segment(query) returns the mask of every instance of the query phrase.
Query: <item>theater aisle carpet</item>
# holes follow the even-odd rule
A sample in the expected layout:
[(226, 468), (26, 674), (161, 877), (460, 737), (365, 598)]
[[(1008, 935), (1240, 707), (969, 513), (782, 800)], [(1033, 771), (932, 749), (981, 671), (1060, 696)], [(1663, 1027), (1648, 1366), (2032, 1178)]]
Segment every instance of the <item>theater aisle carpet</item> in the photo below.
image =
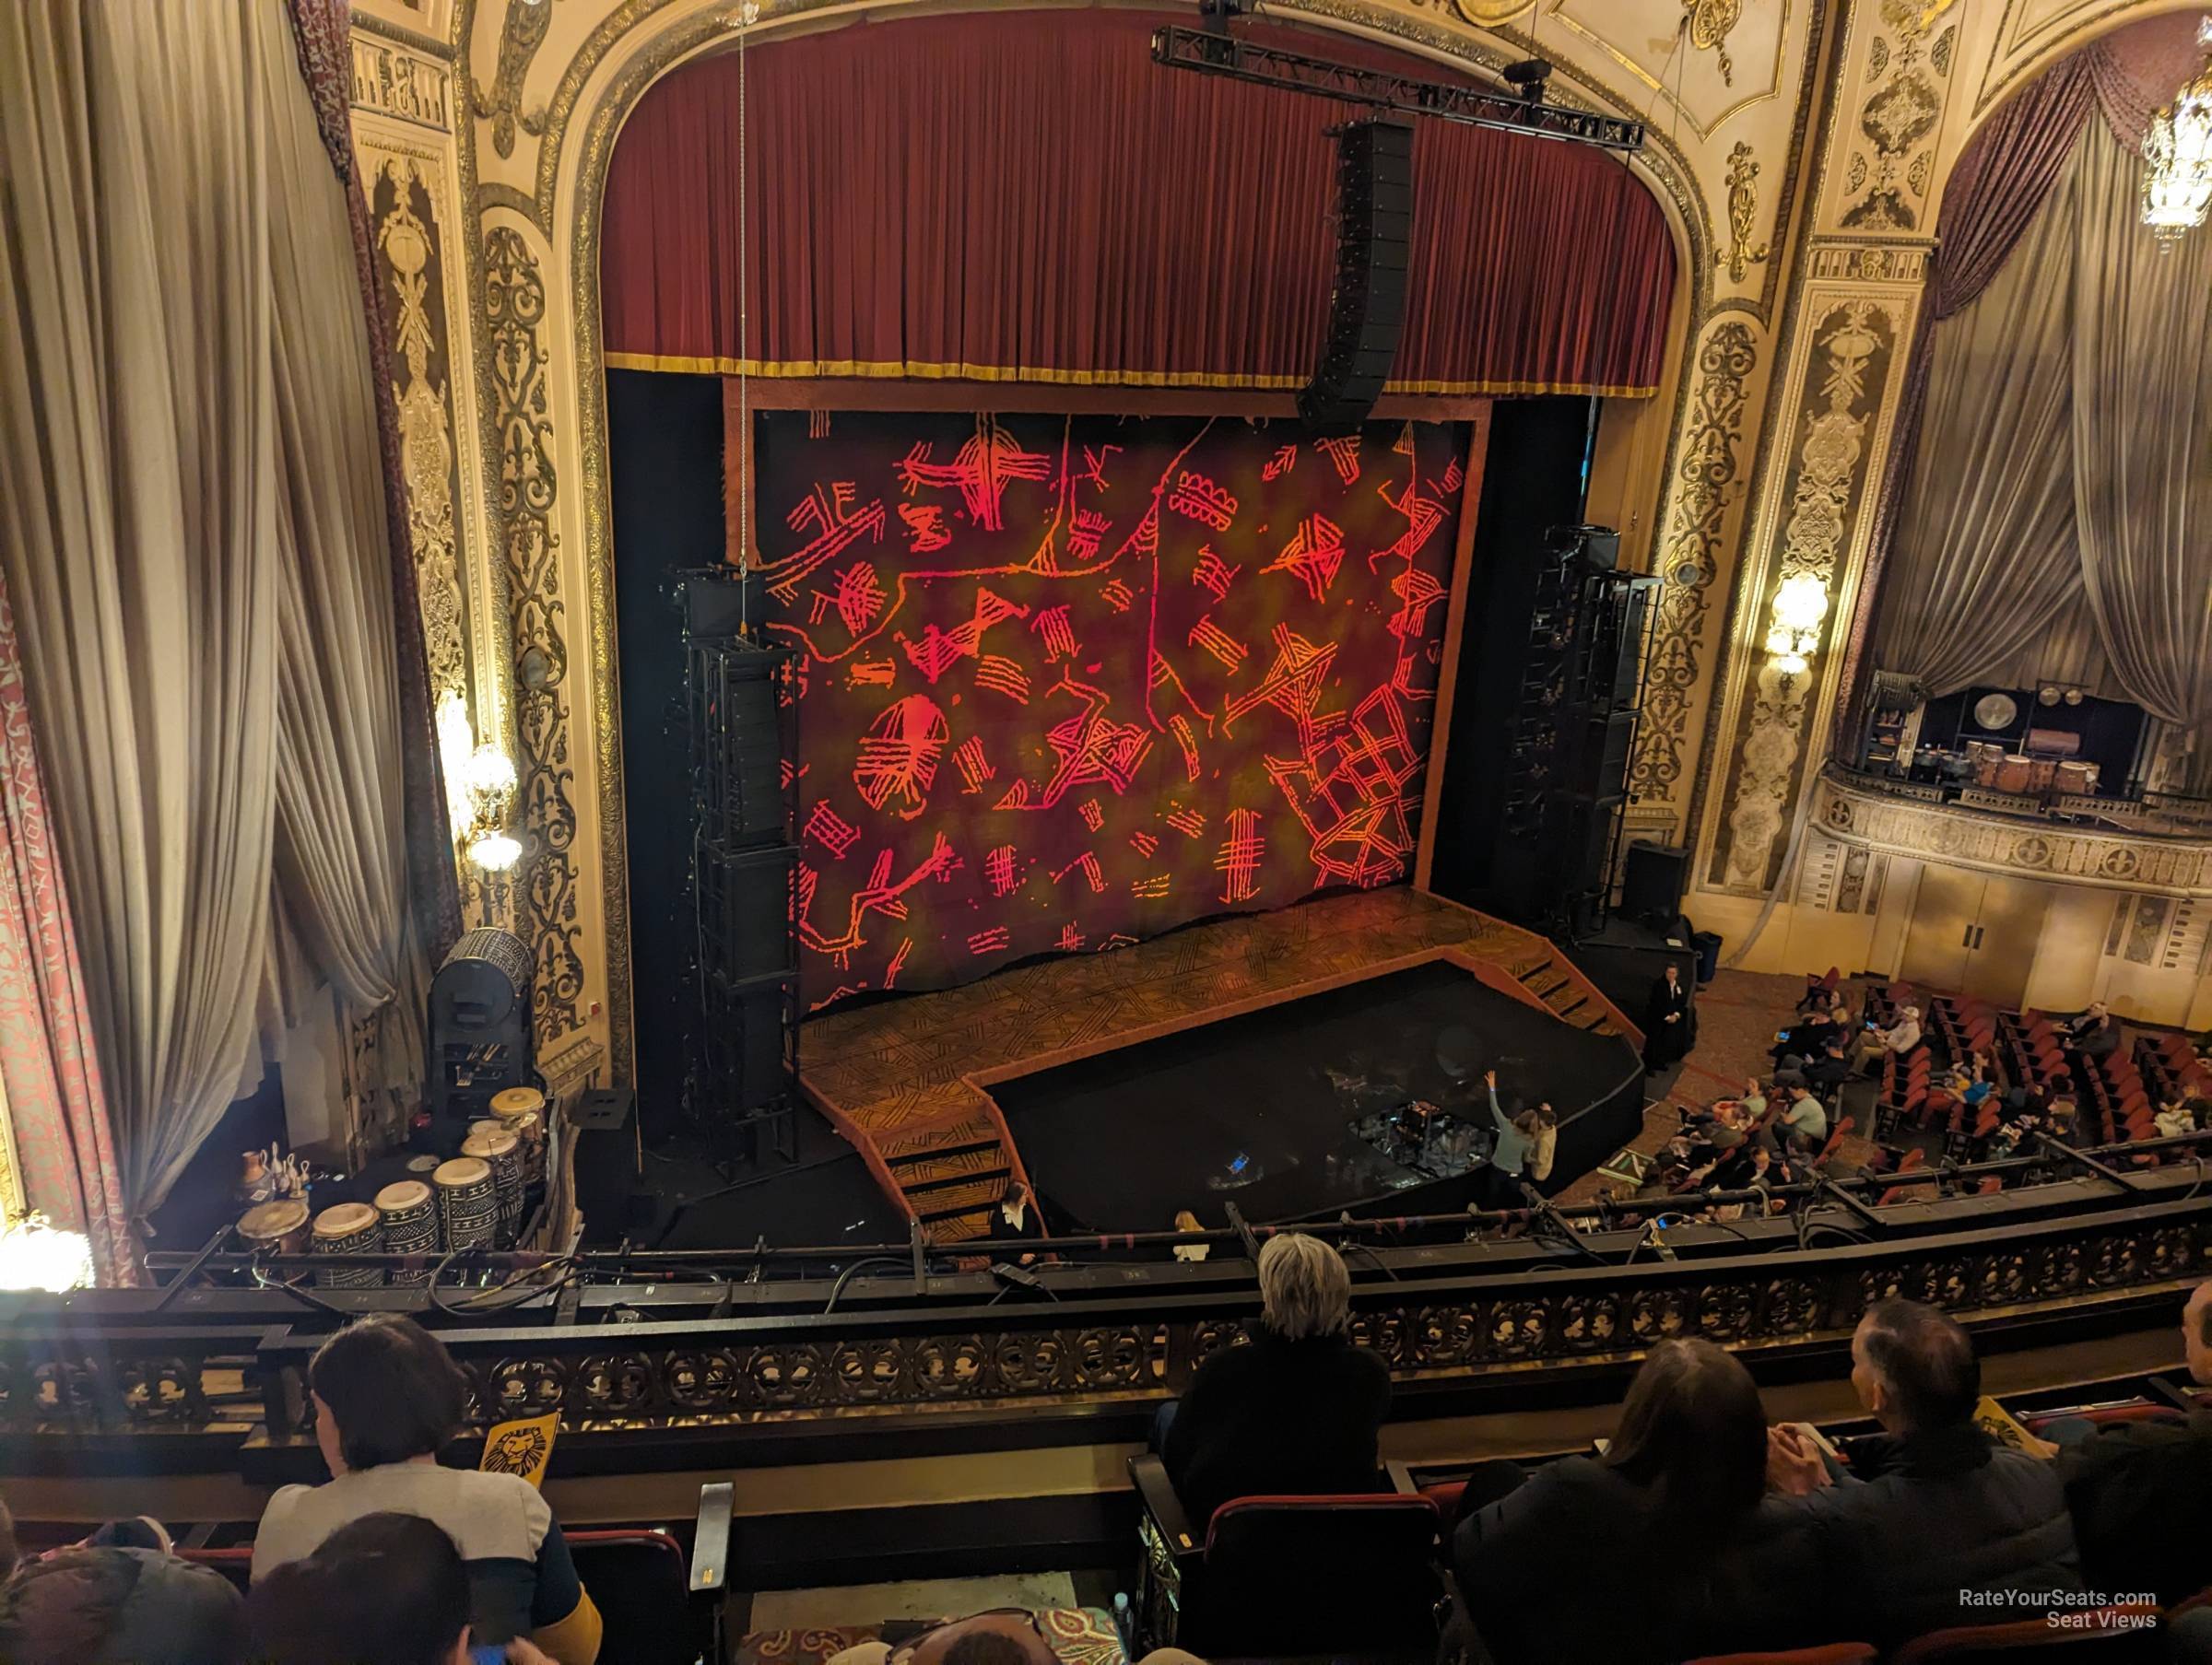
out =
[[(738, 1641), (734, 1654), (735, 1665), (819, 1665), (847, 1648), (876, 1640), (900, 1641), (912, 1634), (912, 1625), (878, 1624), (863, 1625), (819, 1625), (749, 1632)], [(1125, 1657), (1109, 1613), (1098, 1608), (1035, 1610), (1041, 1624), (1062, 1665), (1124, 1665)]]

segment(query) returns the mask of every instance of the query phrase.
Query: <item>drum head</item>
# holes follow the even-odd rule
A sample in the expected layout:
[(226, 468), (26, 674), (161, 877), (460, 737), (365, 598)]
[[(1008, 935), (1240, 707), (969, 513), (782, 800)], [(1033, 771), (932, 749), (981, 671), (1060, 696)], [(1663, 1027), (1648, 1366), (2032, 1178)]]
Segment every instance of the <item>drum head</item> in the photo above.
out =
[(379, 1217), (375, 1209), (369, 1204), (358, 1202), (347, 1202), (334, 1205), (315, 1216), (312, 1228), (313, 1236), (319, 1238), (343, 1238), (354, 1237), (377, 1224)]
[(440, 1164), (433, 1174), (434, 1182), (441, 1187), (462, 1188), (483, 1183), (490, 1178), (490, 1169), (487, 1161), (472, 1156), (462, 1156)]
[(260, 1204), (247, 1211), (239, 1223), (239, 1231), (245, 1237), (265, 1240), (278, 1239), (297, 1230), (307, 1222), (309, 1211), (305, 1202), (293, 1199), (284, 1199)]
[(405, 1213), (418, 1209), (429, 1202), (432, 1195), (429, 1187), (419, 1180), (402, 1180), (387, 1186), (376, 1192), (375, 1208), (382, 1214)]

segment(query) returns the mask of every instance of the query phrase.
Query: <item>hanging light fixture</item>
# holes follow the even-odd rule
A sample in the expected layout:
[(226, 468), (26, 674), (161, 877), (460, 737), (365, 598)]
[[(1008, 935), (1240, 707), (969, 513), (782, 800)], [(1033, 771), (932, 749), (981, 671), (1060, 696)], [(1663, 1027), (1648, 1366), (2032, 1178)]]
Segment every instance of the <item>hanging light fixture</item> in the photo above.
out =
[(2200, 20), (2196, 40), (2208, 55), (2196, 76), (2178, 89), (2171, 103), (2154, 113), (2144, 140), (2143, 221), (2164, 249), (2187, 231), (2203, 224), (2212, 205), (2212, 16)]
[(472, 862), (488, 872), (502, 873), (513, 868), (523, 852), (521, 844), (506, 828), (518, 784), (513, 762), (495, 745), (480, 745), (470, 756), (463, 777), (470, 810), (463, 842)]

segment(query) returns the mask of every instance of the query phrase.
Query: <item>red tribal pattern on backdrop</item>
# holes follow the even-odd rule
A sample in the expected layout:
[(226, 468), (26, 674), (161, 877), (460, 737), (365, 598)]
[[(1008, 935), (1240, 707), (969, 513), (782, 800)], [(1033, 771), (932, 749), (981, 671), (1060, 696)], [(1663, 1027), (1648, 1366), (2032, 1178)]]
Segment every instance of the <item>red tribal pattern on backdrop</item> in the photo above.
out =
[[(608, 167), (602, 245), (602, 316), (609, 366), (734, 373), (749, 337), (753, 373), (1259, 388), (1300, 386), (1312, 372), (1324, 336), (1334, 263), (1335, 147), (1326, 131), (1358, 111), (1330, 100), (1154, 65), (1148, 53), (1155, 24), (1193, 21), (1190, 14), (1051, 7), (859, 24), (749, 46), (742, 123), (735, 55), (727, 50), (676, 70), (646, 93), (624, 127)], [(1618, 158), (1578, 146), (1425, 120), (1417, 124), (1406, 318), (1391, 387), (1412, 393), (1650, 392), (1658, 382), (1676, 262), (1660, 204)], [(1333, 33), (1247, 19), (1239, 31), (1322, 55), (1448, 79), (1450, 69)], [(740, 332), (739, 274), (746, 275), (747, 330)]]
[(756, 416), (760, 549), (774, 636), (798, 650), (801, 859), (797, 885), (803, 994), (811, 1007), (863, 990), (944, 988), (1040, 952), (1107, 950), (1208, 915), (1279, 907), (1322, 887), (1383, 885), (1406, 876), (1414, 850), (1468, 440), (1463, 423), (1379, 423), (1347, 440), (1311, 440), (1294, 423), (1212, 418), (791, 413)]

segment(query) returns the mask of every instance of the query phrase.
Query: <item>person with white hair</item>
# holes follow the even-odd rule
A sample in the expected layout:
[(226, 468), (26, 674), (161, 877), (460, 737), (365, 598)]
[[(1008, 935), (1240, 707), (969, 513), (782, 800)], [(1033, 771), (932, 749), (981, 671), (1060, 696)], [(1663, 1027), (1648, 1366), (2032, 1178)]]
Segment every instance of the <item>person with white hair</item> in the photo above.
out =
[(1922, 1044), (1923, 1035), (1918, 1006), (1907, 1004), (1899, 1008), (1896, 1021), (1887, 1029), (1872, 1028), (1863, 1040), (1858, 1061), (1862, 1071), (1873, 1072), (1886, 1052), (1901, 1061)]
[(1349, 1272), (1336, 1250), (1317, 1237), (1287, 1231), (1268, 1238), (1258, 1259), (1262, 1314), (1240, 1344), (1222, 1347), (1201, 1363), (1165, 1431), (1160, 1455), (1194, 1528), (1202, 1532), (1216, 1508), (1236, 1497), (1257, 1495), (1365, 1493), (1379, 1489), (1377, 1435), (1390, 1406), (1390, 1376), (1380, 1356), (1350, 1342)]

